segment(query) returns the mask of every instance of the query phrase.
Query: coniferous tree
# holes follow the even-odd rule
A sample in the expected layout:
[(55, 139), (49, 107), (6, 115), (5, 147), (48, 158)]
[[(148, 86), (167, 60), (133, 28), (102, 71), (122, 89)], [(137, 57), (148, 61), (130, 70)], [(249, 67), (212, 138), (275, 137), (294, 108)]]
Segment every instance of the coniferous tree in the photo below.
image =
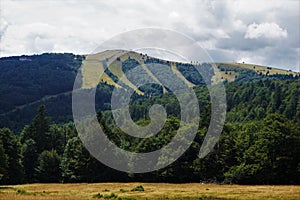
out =
[(24, 143), (22, 147), (22, 163), (24, 167), (25, 177), (25, 182), (33, 183), (34, 182), (37, 180), (36, 174), (36, 170), (38, 155), (36, 146), (36, 142), (32, 139), (27, 139)]
[(49, 141), (49, 136), (50, 120), (46, 112), (46, 110), (45, 105), (42, 105), (38, 108), (37, 113), (30, 126), (29, 131), (30, 131), (33, 138), (32, 139), (36, 142), (37, 146), (37, 152), (40, 153), (43, 151), (48, 149)]
[(7, 169), (7, 173), (3, 176), (1, 181), (4, 183), (10, 184), (14, 184), (21, 183), (23, 180), (23, 167), (21, 161), (21, 149), (20, 144), (17, 137), (15, 135), (10, 129), (6, 128), (2, 128), (1, 130), (0, 128), (0, 141), (2, 141), (4, 152), (7, 156), (7, 161), (8, 165)]
[(88, 181), (88, 170), (86, 166), (89, 161), (89, 155), (82, 144), (82, 143), (78, 137), (73, 137), (75, 138), (70, 139), (67, 144), (63, 155), (61, 163), (62, 175), (63, 180), (67, 182), (77, 182)]
[(7, 175), (8, 165), (8, 157), (5, 153), (5, 151), (3, 147), (2, 141), (0, 139), (0, 182), (3, 182), (1, 181), (4, 176), (4, 179)]
[(40, 182), (49, 183), (55, 183), (60, 182), (61, 178), (61, 174), (60, 165), (61, 158), (60, 157), (55, 150), (50, 150), (52, 151), (43, 151), (40, 155), (38, 159), (37, 175)]

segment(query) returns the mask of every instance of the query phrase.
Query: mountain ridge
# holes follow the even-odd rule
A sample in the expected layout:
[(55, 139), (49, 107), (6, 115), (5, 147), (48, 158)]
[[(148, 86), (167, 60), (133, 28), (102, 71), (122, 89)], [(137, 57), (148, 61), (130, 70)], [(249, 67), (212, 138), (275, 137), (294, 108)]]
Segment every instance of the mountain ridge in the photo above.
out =
[[(205, 85), (204, 80), (194, 67), (199, 67), (205, 71), (210, 67), (196, 63), (182, 63), (155, 58), (144, 54), (130, 51), (118, 50), (114, 51), (106, 51), (95, 54), (83, 55), (76, 55), (68, 53), (61, 54), (51, 53), (29, 56), (19, 56), (0, 58), (0, 69), (2, 73), (0, 75), (0, 126), (6, 127), (7, 126), (15, 130), (19, 130), (24, 124), (28, 124), (34, 115), (36, 108), (42, 103), (55, 110), (50, 109), (51, 115), (55, 117), (57, 123), (72, 120), (72, 115), (70, 107), (72, 100), (72, 91), (74, 82), (78, 72), (81, 70), (83, 83), (81, 88), (88, 89), (98, 86), (99, 78), (94, 70), (99, 70), (104, 73), (100, 81), (101, 89), (97, 90), (97, 93), (104, 98), (97, 97), (98, 105), (97, 109), (108, 109), (111, 92), (114, 88), (124, 89), (131, 88), (135, 91), (137, 95), (150, 94), (149, 96), (167, 93), (167, 90), (151, 72), (146, 65), (159, 63), (170, 68), (171, 72), (175, 75), (190, 87), (195, 87), (198, 85)], [(247, 64), (227, 63), (214, 63), (218, 68), (224, 83), (237, 82), (249, 82), (268, 79), (282, 80), (287, 79), (296, 79), (300, 77), (299, 73), (267, 67)], [(142, 88), (138, 88), (125, 76), (124, 82), (119, 81), (124, 74), (138, 65), (140, 64), (146, 75), (152, 78), (160, 86), (151, 86)], [(207, 77), (213, 76), (213, 72), (208, 72)]]

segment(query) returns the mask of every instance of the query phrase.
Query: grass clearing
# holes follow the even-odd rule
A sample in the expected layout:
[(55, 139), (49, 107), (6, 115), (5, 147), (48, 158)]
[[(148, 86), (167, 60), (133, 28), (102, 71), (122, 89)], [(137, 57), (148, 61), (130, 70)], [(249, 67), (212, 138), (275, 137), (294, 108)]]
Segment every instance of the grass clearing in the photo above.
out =
[(227, 66), (229, 70), (231, 67), (232, 69), (236, 68), (245, 69), (253, 70), (254, 71), (258, 74), (261, 72), (262, 74), (266, 75), (267, 71), (268, 73), (268, 70), (270, 75), (279, 74), (291, 74), (294, 76), (298, 74), (297, 72), (281, 69), (264, 66), (257, 65), (253, 64), (247, 64), (239, 63), (229, 62), (226, 62), (222, 63), (215, 63), (218, 64), (223, 64)]
[[(274, 199), (293, 200), (300, 199), (300, 186), (283, 186), (261, 185), (255, 186), (204, 184), (195, 183), (183, 184), (151, 183), (99, 183), (93, 184), (80, 183), (76, 184), (31, 184), (8, 186), (2, 186), (0, 190), (0, 199), (7, 200), (13, 199), (20, 200), (27, 200), (31, 199), (36, 200), (58, 200), (101, 199), (134, 199), (138, 200), (145, 199), (152, 199), (156, 200), (161, 199), (240, 199)], [(141, 185), (145, 191), (130, 191), (134, 188), (136, 188)], [(17, 191), (26, 191), (24, 193)]]
[[(113, 50), (109, 51), (105, 51), (100, 53), (86, 55), (86, 60), (83, 61), (83, 66), (82, 70), (83, 78), (83, 88), (92, 88), (96, 86), (99, 82), (104, 82), (110, 85), (120, 88), (121, 86), (105, 73), (103, 71), (102, 61), (108, 62), (107, 63), (108, 68), (119, 80), (122, 76), (123, 78), (122, 82), (137, 92), (137, 93), (141, 95), (145, 94), (141, 91), (132, 83), (127, 78), (122, 70), (122, 63), (130, 57), (138, 61), (141, 66), (151, 78), (163, 87), (163, 92), (166, 93), (167, 91), (166, 89), (160, 82), (152, 73), (145, 64), (145, 57), (138, 53), (129, 51), (119, 50)], [(298, 75), (299, 73), (287, 70), (252, 64), (237, 63), (231, 62), (225, 62), (221, 63), (213, 63), (217, 65), (222, 64), (228, 71), (220, 71), (220, 77), (213, 77), (213, 82), (222, 79), (232, 83), (239, 74), (238, 72), (234, 72), (234, 69), (246, 69), (254, 71), (257, 74), (269, 75), (280, 74), (290, 74), (294, 76)], [(171, 61), (171, 68), (174, 73), (190, 87), (196, 86), (187, 80), (181, 73), (177, 68), (175, 63)], [(103, 73), (103, 75), (101, 78), (96, 74)], [(162, 61), (167, 62), (167, 61), (159, 59)], [(95, 72), (99, 71), (99, 73), (95, 73)]]
[(183, 82), (184, 80), (184, 83), (190, 87), (194, 87), (196, 85), (186, 79), (177, 68), (175, 63), (172, 62), (171, 64), (171, 68), (175, 75), (176, 74)]

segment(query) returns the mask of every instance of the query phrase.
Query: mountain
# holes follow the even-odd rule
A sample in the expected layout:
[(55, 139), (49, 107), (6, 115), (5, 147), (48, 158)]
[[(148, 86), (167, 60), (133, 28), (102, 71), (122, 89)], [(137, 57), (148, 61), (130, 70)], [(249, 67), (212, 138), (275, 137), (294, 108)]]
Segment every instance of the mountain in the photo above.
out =
[[(142, 92), (133, 85), (126, 77), (123, 73), (139, 65), (146, 71), (148, 75), (161, 85), (162, 85), (151, 72), (146, 64), (152, 63), (156, 63), (164, 65), (171, 67), (172, 71), (189, 86), (192, 87), (199, 84), (199, 74), (190, 66), (199, 67), (203, 67), (203, 65), (197, 62), (185, 63), (174, 62), (160, 59), (130, 51), (118, 50), (113, 51), (107, 51), (95, 54), (87, 55), (83, 61), (83, 81), (87, 75), (87, 79), (92, 80), (93, 83), (84, 83), (84, 88), (94, 87), (98, 82), (98, 77), (93, 77), (93, 71), (97, 68), (103, 70), (103, 62), (107, 62), (108, 70), (105, 71), (103, 76), (100, 81), (116, 87), (122, 87), (115, 81), (124, 75), (125, 79), (125, 84), (135, 90), (137, 93), (142, 94)], [(256, 79), (260, 79), (265, 76), (271, 77), (282, 76), (298, 76), (299, 73), (291, 71), (269, 67), (251, 64), (237, 63), (225, 63), (219, 62), (214, 64), (219, 68), (221, 77), (225, 82), (242, 81), (250, 81)], [(196, 74), (194, 77), (192, 73)], [(249, 79), (242, 80), (246, 78)]]
[[(4, 58), (0, 58), (0, 140), (0, 184), (9, 184), (44, 182), (91, 182), (110, 181), (159, 182), (208, 182), (250, 184), (300, 184), (300, 84), (299, 73), (254, 65), (235, 63), (180, 63), (155, 58), (135, 52), (116, 50), (87, 55), (59, 54), (47, 54)], [(77, 74), (80, 80), (75, 88), (89, 93), (96, 85), (95, 107), (97, 111), (97, 117), (108, 139), (124, 150), (138, 153), (154, 151), (166, 146), (176, 136), (182, 120), (180, 105), (175, 93), (170, 92), (170, 88), (164, 85), (166, 78), (170, 84), (183, 83), (194, 90), (198, 101), (200, 112), (200, 118), (186, 117), (200, 123), (192, 144), (179, 158), (167, 167), (152, 172), (140, 174), (130, 174), (115, 170), (98, 161), (87, 151), (78, 135), (72, 119), (72, 90)], [(128, 105), (130, 116), (137, 125), (146, 126), (151, 123), (149, 112), (153, 105), (163, 105), (167, 114), (166, 122), (156, 135), (148, 138), (133, 137), (118, 126), (111, 110), (111, 101), (112, 91), (135, 90)], [(210, 125), (212, 111), (208, 84), (221, 81), (225, 83), (227, 110), (225, 124), (220, 135), (216, 144), (209, 154), (203, 158), (197, 157)], [(157, 164), (166, 163), (169, 159), (163, 154), (157, 158)], [(137, 82), (150, 79), (151, 83), (137, 88)], [(135, 165), (128, 156), (128, 162), (121, 163), (131, 167)], [(211, 65), (222, 74), (218, 80)], [(190, 99), (190, 93), (180, 93), (184, 99)], [(193, 113), (195, 107), (187, 105), (188, 113)], [(122, 112), (119, 112), (120, 119), (128, 125)], [(166, 153), (170, 155), (176, 154), (176, 149)], [(150, 158), (145, 165), (154, 163)], [(120, 161), (112, 157), (112, 161)], [(90, 130), (87, 125), (84, 130)], [(103, 146), (99, 145), (102, 151)]]
[[(145, 94), (156, 95), (165, 94), (169, 91), (154, 74), (154, 71), (162, 72), (164, 68), (168, 68), (181, 80), (189, 87), (194, 87), (205, 84), (203, 77), (199, 74), (196, 68), (204, 74), (207, 82), (215, 80), (215, 75), (209, 63), (182, 63), (164, 60), (156, 58), (136, 52), (120, 50), (111, 50), (94, 54), (84, 55), (77, 55), (66, 53), (62, 54), (48, 53), (40, 55), (26, 56), (19, 56), (0, 58), (0, 68), (1, 72), (0, 77), (0, 127), (8, 127), (18, 132), (22, 129), (22, 127), (30, 122), (34, 115), (37, 108), (40, 104), (45, 104), (52, 119), (57, 123), (63, 123), (72, 120), (71, 102), (71, 98), (73, 86), (77, 73), (80, 72), (82, 76), (82, 89), (89, 89), (97, 86), (100, 81), (97, 94), (96, 108), (102, 110), (109, 109), (110, 97), (113, 88), (129, 89), (133, 89), (137, 95), (143, 96)], [(240, 82), (249, 82), (270, 79), (279, 80), (299, 78), (299, 73), (268, 67), (255, 65), (236, 63), (212, 63), (219, 68), (223, 83)], [(153, 80), (157, 85), (148, 85), (138, 88), (132, 81), (132, 77), (127, 77), (126, 72), (138, 66), (141, 66), (141, 74)], [(103, 74), (100, 80), (96, 72)], [(151, 65), (156, 65), (151, 69)]]

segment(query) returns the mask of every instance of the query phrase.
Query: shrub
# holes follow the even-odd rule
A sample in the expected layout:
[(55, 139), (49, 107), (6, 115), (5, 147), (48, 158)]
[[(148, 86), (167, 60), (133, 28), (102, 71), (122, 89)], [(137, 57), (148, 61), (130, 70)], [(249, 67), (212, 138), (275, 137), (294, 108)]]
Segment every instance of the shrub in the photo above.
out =
[(119, 197), (118, 200), (136, 200), (136, 198), (130, 197)]
[(18, 189), (16, 193), (17, 194), (25, 195), (29, 194), (26, 190), (22, 189)]
[(144, 189), (142, 185), (138, 185), (140, 186), (137, 186), (130, 191), (144, 191)]
[(109, 195), (104, 195), (103, 198), (106, 199), (116, 199), (118, 196), (116, 194), (112, 193)]
[(99, 193), (96, 194), (91, 197), (96, 198), (102, 198), (104, 196)]

